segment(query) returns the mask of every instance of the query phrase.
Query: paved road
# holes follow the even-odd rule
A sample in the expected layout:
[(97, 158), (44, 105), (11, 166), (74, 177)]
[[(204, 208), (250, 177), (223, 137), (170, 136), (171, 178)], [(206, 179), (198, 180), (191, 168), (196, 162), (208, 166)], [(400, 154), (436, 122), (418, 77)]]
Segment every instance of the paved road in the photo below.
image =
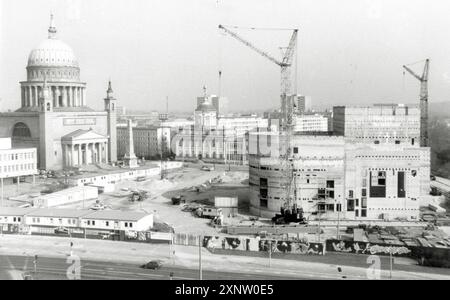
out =
[[(81, 263), (81, 280), (121, 280), (125, 279), (132, 280), (166, 280), (170, 278), (170, 273), (173, 273), (173, 280), (198, 280), (200, 271), (196, 270), (172, 266), (164, 266), (158, 270), (149, 270), (143, 269), (134, 264), (115, 263), (95, 261), (87, 261), (83, 260)], [(35, 257), (19, 256), (5, 256), (0, 256), (0, 279), (22, 279), (24, 274), (30, 274), (34, 279), (39, 280), (43, 279), (58, 280), (68, 279), (67, 272), (72, 263), (67, 263), (65, 259), (59, 258), (39, 257), (35, 275), (33, 261)], [(203, 271), (203, 279), (210, 280), (268, 280), (279, 279), (283, 280), (296, 279), (302, 279), (297, 277), (279, 276), (259, 274), (252, 274), (210, 271)]]
[[(353, 267), (366, 268), (373, 263), (370, 257), (372, 255), (360, 254), (344, 253), (328, 252), (325, 256), (276, 253), (272, 254), (272, 258), (276, 258), (296, 261), (301, 262), (319, 263), (338, 266), (345, 268), (346, 267)], [(438, 274), (446, 276), (450, 279), (450, 268), (439, 268), (419, 266), (416, 261), (410, 258), (394, 257), (393, 260), (393, 270), (408, 272), (413, 272), (422, 273), (425, 279), (428, 274)], [(210, 253), (234, 255), (260, 257), (268, 257), (268, 254), (263, 252), (239, 252), (215, 250)], [(389, 256), (384, 256), (380, 255), (380, 266), (382, 270), (390, 270), (390, 261)]]

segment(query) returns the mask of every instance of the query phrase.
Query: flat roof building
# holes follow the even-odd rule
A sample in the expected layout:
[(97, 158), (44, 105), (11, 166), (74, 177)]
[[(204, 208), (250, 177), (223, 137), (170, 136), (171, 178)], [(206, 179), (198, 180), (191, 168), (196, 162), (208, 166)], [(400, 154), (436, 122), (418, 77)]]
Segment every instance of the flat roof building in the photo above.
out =
[(420, 147), (420, 109), (416, 106), (411, 106), (399, 104), (378, 104), (368, 107), (359, 107), (337, 106), (333, 108), (333, 130), (335, 134), (343, 136), (349, 140), (360, 143), (381, 143), (406, 144), (417, 147)]

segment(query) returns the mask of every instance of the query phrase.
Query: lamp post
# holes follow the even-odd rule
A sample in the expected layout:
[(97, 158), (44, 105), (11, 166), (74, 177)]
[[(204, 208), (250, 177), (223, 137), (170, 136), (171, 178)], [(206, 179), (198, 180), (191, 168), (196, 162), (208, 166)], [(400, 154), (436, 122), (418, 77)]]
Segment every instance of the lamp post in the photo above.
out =
[(272, 240), (270, 240), (269, 243), (269, 268), (271, 268), (271, 264), (272, 248)]
[(199, 253), (198, 251), (199, 259), (199, 280), (202, 280), (202, 259), (201, 255), (202, 247), (202, 237), (203, 236), (199, 235)]

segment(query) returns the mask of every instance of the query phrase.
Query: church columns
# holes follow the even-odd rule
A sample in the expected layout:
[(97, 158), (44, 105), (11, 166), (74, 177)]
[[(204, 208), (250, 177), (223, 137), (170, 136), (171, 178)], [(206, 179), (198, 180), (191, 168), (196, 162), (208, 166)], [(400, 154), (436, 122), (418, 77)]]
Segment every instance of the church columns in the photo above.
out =
[(33, 87), (29, 87), (31, 88), (32, 98), (32, 104), (33, 102), (32, 106), (36, 107), (37, 105), (38, 96), (37, 95), (37, 90), (35, 86), (31, 86)]
[(75, 87), (73, 88), (74, 92), (74, 106), (77, 107), (79, 106), (78, 95), (78, 87)]
[(54, 88), (55, 102), (54, 107), (59, 107), (59, 101), (60, 91), (59, 86), (55, 86)]
[(82, 106), (81, 99), (81, 87), (78, 87), (76, 88), (77, 92), (77, 105), (78, 107)]
[(78, 161), (78, 166), (81, 166), (82, 165), (81, 150), (81, 144), (77, 144), (78, 148), (77, 146), (78, 149), (77, 151)]
[(72, 105), (73, 99), (73, 94), (70, 86), (68, 86), (66, 87), (67, 93), (67, 107), (70, 107), (74, 105)]
[(61, 89), (62, 99), (62, 106), (65, 107), (67, 106), (67, 92), (65, 87), (63, 86), (59, 89)]
[(24, 91), (24, 87), (21, 87), (21, 106), (24, 107), (26, 106), (26, 100), (24, 96), (25, 95)]
[(108, 153), (108, 144), (106, 143), (104, 143), (104, 149), (105, 153), (104, 151), (105, 159), (105, 163), (108, 163), (109, 162)]
[(72, 106), (77, 106), (77, 97), (76, 88), (72, 86), (73, 87), (70, 87), (72, 94)]
[(84, 88), (82, 88), (82, 106), (86, 106), (86, 89)]

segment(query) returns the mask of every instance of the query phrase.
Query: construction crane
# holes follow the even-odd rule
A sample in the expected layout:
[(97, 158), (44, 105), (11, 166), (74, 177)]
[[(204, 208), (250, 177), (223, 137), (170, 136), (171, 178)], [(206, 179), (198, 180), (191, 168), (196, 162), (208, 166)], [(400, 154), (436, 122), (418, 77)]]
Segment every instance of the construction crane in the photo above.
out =
[(414, 77), (419, 80), (421, 84), (420, 93), (420, 147), (428, 147), (428, 86), (429, 68), (430, 60), (426, 58), (422, 75), (417, 74), (411, 69), (406, 65), (402, 67)]
[[(301, 210), (297, 208), (297, 195), (295, 178), (294, 174), (293, 161), (291, 155), (291, 139), (293, 123), (294, 104), (294, 100), (291, 96), (292, 81), (291, 74), (292, 65), (296, 54), (298, 29), (260, 28), (249, 28), (253, 30), (288, 30), (293, 31), (288, 47), (282, 48), (284, 51), (282, 59), (278, 60), (266, 52), (258, 48), (233, 31), (223, 25), (219, 25), (219, 28), (248, 47), (277, 65), (281, 68), (281, 111), (282, 115), (281, 120), (281, 128), (284, 135), (284, 146), (283, 169), (285, 173), (286, 183), (283, 187), (286, 192), (284, 207), (281, 208), (281, 215), (276, 215), (273, 219), (276, 223), (303, 221), (303, 214)], [(238, 28), (236, 25), (232, 28)]]
[[(253, 30), (292, 30), (293, 32), (288, 47), (284, 48), (283, 58), (279, 60), (275, 58), (265, 51), (261, 50), (248, 41), (246, 40), (236, 33), (223, 25), (219, 25), (219, 29), (222, 29), (226, 33), (239, 41), (262, 56), (273, 62), (281, 68), (281, 96), (282, 122), (282, 127), (286, 132), (289, 123), (292, 122), (291, 112), (293, 112), (292, 103), (290, 104), (287, 98), (291, 93), (292, 84), (291, 71), (294, 58), (296, 53), (298, 29), (260, 28), (250, 28)], [(232, 28), (238, 28), (240, 27), (234, 26)]]

